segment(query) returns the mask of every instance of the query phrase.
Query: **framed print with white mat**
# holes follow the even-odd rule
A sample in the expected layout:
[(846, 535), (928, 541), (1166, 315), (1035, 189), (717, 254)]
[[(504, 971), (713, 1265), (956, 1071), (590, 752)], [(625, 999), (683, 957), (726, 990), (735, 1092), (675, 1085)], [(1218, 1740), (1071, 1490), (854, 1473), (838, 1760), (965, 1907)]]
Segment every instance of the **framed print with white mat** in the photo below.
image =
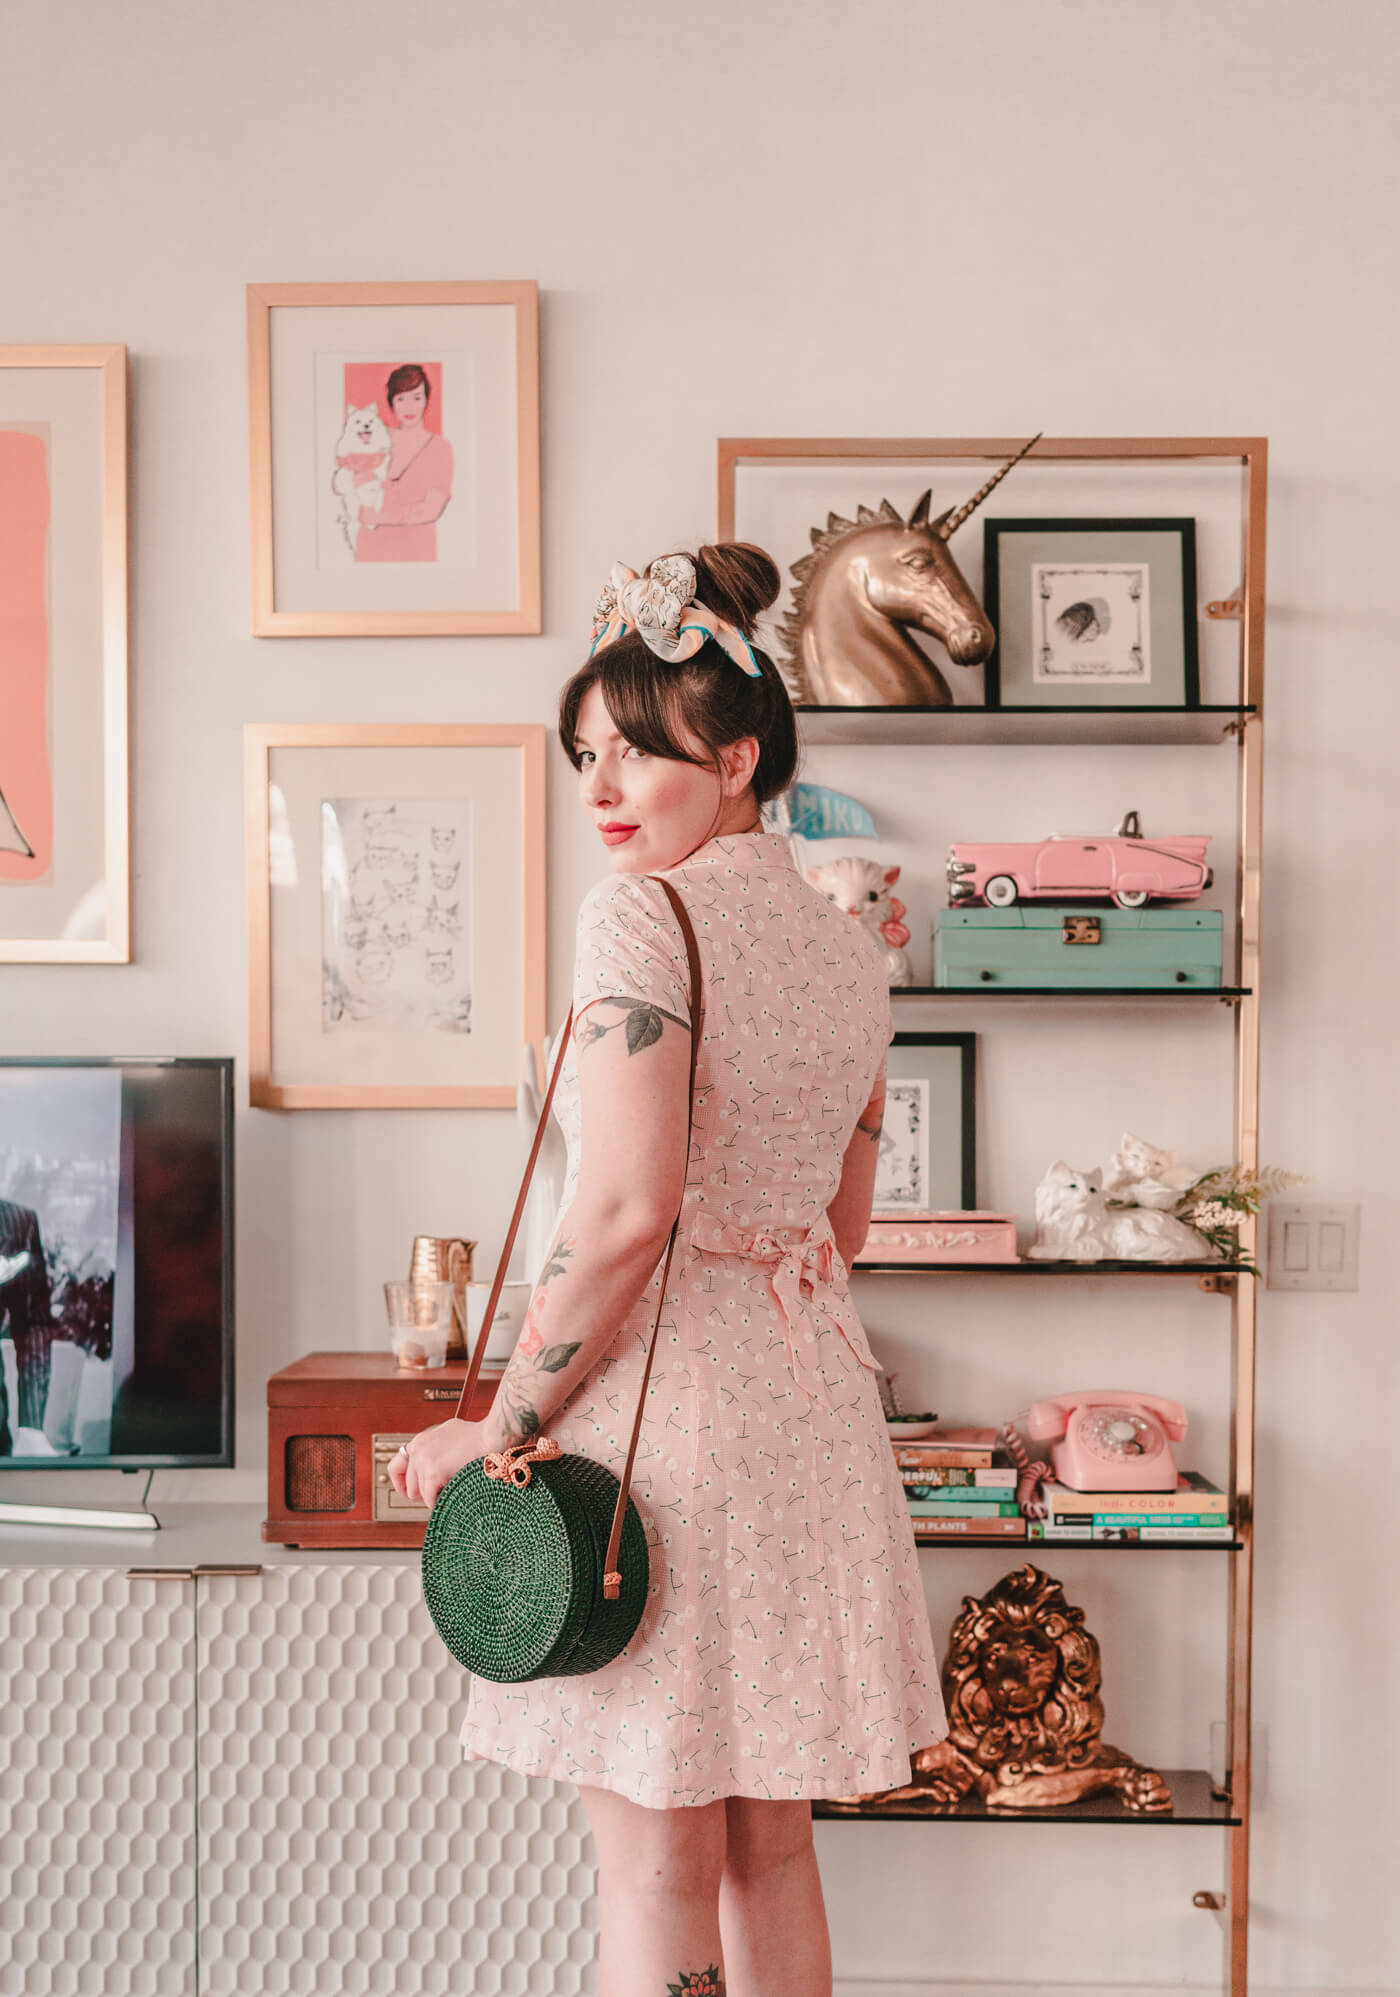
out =
[(248, 861), (250, 1103), (265, 1108), (514, 1107), (523, 1045), (545, 1041), (545, 730), (543, 725), (250, 725), (245, 730)]
[(127, 355), (122, 345), (0, 347), (0, 963), (127, 963), (131, 959), (128, 814), (127, 683)]
[(253, 607), (254, 635), (316, 636), (533, 634), (541, 630), (538, 291), (534, 281), (503, 282), (256, 285), (247, 292)]

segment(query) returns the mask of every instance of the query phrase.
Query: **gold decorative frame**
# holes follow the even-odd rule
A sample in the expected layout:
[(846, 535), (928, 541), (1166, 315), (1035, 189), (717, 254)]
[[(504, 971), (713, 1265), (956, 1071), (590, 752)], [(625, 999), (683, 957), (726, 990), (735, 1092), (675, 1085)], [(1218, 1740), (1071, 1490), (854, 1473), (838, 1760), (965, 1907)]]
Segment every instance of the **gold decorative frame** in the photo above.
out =
[(82, 963), (123, 964), (131, 962), (131, 909), (129, 828), (128, 698), (127, 349), (123, 344), (93, 345), (14, 345), (0, 348), (0, 369), (96, 369), (102, 377), (101, 608), (101, 657), (94, 677), (100, 682), (103, 741), (103, 876), (106, 892), (107, 936), (102, 942), (41, 938), (0, 938), (0, 963)]
[(546, 1038), (546, 731), (543, 724), (253, 724), (245, 726), (245, 768), (249, 1001), (249, 1098), (251, 1107), (277, 1109), (346, 1108), (504, 1108), (516, 1105), (515, 1077), (498, 1085), (379, 1085), (278, 1082), (273, 1079), (272, 941), (269, 820), (270, 753), (276, 749), (517, 747), (521, 757), (522, 948), (521, 981), (523, 1019), (515, 1056), (525, 1041), (533, 1042), (542, 1063)]
[[(447, 635), (536, 634), (541, 630), (539, 358), (539, 288), (533, 280), (471, 282), (249, 285), (247, 291), (250, 480), (251, 484), (252, 629), (255, 636)], [(514, 609), (491, 611), (292, 611), (276, 609), (274, 551), (270, 316), (273, 309), (318, 306), (504, 305), (515, 310), (517, 521), (517, 603)]]

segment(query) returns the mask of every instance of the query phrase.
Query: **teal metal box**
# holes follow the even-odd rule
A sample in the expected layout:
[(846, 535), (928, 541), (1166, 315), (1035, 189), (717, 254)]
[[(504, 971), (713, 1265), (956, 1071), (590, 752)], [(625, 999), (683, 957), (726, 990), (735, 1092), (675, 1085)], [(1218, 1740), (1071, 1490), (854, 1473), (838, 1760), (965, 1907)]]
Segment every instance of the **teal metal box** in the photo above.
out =
[(1218, 989), (1222, 985), (1223, 917), (1220, 911), (1183, 906), (1127, 911), (1099, 905), (1086, 906), (1034, 906), (951, 908), (938, 911), (934, 924), (934, 983), (936, 988), (1107, 989), (1177, 990), (1184, 988)]

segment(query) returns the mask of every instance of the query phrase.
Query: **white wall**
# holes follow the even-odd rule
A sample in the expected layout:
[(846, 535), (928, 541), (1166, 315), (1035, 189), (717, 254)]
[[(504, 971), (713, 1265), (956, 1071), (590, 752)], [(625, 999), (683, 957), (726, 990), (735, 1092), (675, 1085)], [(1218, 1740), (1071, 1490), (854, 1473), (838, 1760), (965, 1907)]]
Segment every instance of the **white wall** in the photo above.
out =
[[(1380, 1442), (1362, 1424), (1395, 1397), (1393, 889), (1396, 101), (1400, 16), (1388, 0), (1011, 0), (493, 6), (366, 0), (55, 1), (0, 11), (4, 257), (0, 341), (126, 341), (134, 360), (133, 733), (135, 964), (122, 969), (12, 967), (0, 975), (0, 1041), (11, 1050), (245, 1052), (241, 727), (245, 720), (548, 719), (607, 563), (712, 534), (717, 434), (1267, 434), (1272, 440), (1264, 1154), (1311, 1172), (1316, 1197), (1367, 1201), (1362, 1292), (1352, 1297), (1266, 1296), (1261, 1333), (1257, 1711), (1270, 1747), (1255, 1840), (1255, 1975), (1260, 1985), (1397, 1989), (1395, 1730), (1378, 1719), (1399, 1634)], [(255, 641), (249, 636), (242, 289), (247, 281), (537, 276), (544, 294), (546, 634), (537, 640)], [(821, 1829), (840, 1967), (849, 1977), (1102, 1983), (1211, 1981), (1218, 1941), (1189, 1894), (1220, 1883), (1215, 1833), (838, 1825)], [(241, 1114), (239, 1122), (239, 1468), (157, 1480), (157, 1498), (260, 1495), (265, 1375), (295, 1353), (378, 1341), (378, 1285), (422, 1229), (500, 1239), (514, 1120), (495, 1113)], [(871, 1291), (871, 1327), (946, 1412), (991, 1419), (1083, 1375), (1177, 1392), (1198, 1413), (1199, 1461), (1224, 1472), (1225, 1311), (1211, 1298), (1073, 1284), (1074, 1297), (964, 1283)], [(1219, 1152), (1226, 1032), (1210, 1007), (1157, 1046), (1139, 1024), (1103, 1036), (1051, 1015), (968, 1016), (988, 1037), (984, 1197), (1029, 1207), (1034, 1159), (1060, 1139), (1107, 1150), (1125, 1120), (1200, 1152)], [(1056, 1565), (1103, 1639), (1111, 1737), (1145, 1757), (1201, 1766), (1221, 1703), (1223, 1568), (1188, 1556), (1065, 1556)], [(866, 751), (814, 755), (812, 774), (882, 800), (893, 854), (927, 877), (919, 923), (969, 775), (934, 757)], [(563, 1008), (576, 900), (601, 869), (555, 753), (551, 794), (551, 1011)], [(1196, 803), (1194, 765), (1148, 750), (1094, 774), (1093, 802), (1139, 804), (1159, 824)], [(999, 1555), (933, 1553), (924, 1560), (940, 1640), (962, 1590), (991, 1583)], [(1043, 830), (1083, 795), (1040, 753), (1023, 770)], [(93, 1472), (93, 1496), (133, 1489)], [(4, 1495), (42, 1495), (13, 1473)]]

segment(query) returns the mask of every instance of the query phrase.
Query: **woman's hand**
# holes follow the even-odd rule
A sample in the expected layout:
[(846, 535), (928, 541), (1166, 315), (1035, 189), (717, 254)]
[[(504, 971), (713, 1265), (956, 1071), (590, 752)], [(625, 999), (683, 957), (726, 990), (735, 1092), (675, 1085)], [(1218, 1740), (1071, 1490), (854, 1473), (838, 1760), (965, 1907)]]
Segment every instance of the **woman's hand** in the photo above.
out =
[(408, 1453), (400, 1452), (391, 1459), (388, 1472), (391, 1485), (409, 1502), (432, 1509), (440, 1492), (462, 1466), (501, 1446), (489, 1423), (451, 1419), (419, 1432), (412, 1438)]

